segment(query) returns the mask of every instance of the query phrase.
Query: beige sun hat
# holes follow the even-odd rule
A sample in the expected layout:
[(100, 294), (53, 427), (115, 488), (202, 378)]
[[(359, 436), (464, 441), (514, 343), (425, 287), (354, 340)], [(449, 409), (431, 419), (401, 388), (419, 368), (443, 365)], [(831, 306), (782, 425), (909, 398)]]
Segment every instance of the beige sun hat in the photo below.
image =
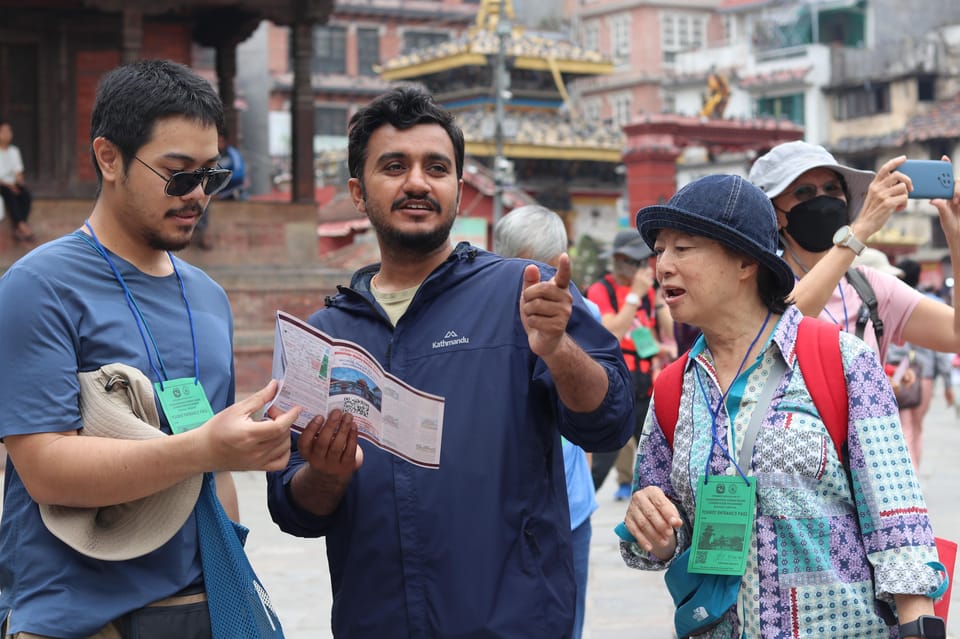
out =
[(900, 278), (904, 277), (904, 271), (895, 265), (891, 264), (886, 254), (879, 250), (867, 246), (853, 261), (852, 266), (867, 266), (881, 272)]
[[(169, 488), (144, 498), (123, 504), (98, 508), (80, 508), (40, 504), (40, 514), (45, 525), (52, 534), (80, 553), (101, 560), (127, 560), (148, 554), (165, 544), (181, 529), (193, 510), (201, 490), (203, 475), (199, 474)], [(159, 429), (160, 421), (150, 380), (139, 370), (123, 364), (107, 364), (98, 370), (79, 374), (80, 404), (83, 427), (80, 435), (126, 439), (143, 440), (168, 436)]]

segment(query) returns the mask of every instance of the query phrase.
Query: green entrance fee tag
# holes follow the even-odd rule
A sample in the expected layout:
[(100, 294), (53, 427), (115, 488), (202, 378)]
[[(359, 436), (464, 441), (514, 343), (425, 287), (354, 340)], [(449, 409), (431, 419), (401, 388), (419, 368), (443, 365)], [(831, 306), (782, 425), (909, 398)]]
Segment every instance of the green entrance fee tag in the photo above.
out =
[(164, 382), (162, 390), (159, 383), (154, 384), (156, 394), (166, 417), (174, 434), (179, 434), (198, 427), (214, 416), (213, 412), (202, 386), (195, 378), (180, 378)]
[(744, 575), (755, 515), (756, 477), (748, 477), (746, 481), (739, 476), (711, 476), (708, 482), (701, 478), (697, 497), (696, 516), (688, 568), (689, 572), (724, 575)]
[(640, 358), (646, 359), (654, 356), (658, 354), (660, 349), (649, 328), (645, 326), (641, 326), (632, 330), (630, 334), (632, 340), (634, 344), (635, 350)]

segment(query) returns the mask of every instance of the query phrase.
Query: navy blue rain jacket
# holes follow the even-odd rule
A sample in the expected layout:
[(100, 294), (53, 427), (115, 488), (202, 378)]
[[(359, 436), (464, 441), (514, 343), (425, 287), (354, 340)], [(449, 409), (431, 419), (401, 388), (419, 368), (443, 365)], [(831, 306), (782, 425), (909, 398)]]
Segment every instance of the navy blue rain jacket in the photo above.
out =
[[(308, 322), (332, 336), (361, 344), (390, 372), (416, 388), (446, 398), (439, 470), (409, 464), (361, 439), (364, 458), (337, 510), (327, 518), (310, 515), (291, 502), (286, 486), (303, 461), (295, 451), (286, 470), (269, 475), (268, 503), (274, 519), (285, 532), (304, 537), (325, 536), (333, 591), (332, 627), (337, 638), (424, 637), (555, 639), (569, 636), (573, 621), (575, 588), (571, 553), (570, 526), (560, 434), (589, 451), (619, 450), (631, 434), (634, 422), (632, 385), (617, 340), (591, 316), (577, 292), (567, 333), (608, 372), (609, 391), (601, 406), (593, 413), (573, 413), (562, 406), (546, 365), (531, 352), (518, 310), (523, 268), (531, 262), (502, 258), (462, 243), (424, 282), (394, 329), (368, 290), (377, 265), (363, 269)], [(543, 266), (542, 278), (552, 277), (552, 270)]]

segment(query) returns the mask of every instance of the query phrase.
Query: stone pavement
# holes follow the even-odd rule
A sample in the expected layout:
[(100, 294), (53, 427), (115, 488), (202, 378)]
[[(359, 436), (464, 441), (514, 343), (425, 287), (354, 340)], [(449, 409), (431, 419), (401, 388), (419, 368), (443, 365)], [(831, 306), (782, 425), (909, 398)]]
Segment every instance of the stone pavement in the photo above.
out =
[[(277, 608), (288, 639), (327, 639), (332, 637), (329, 624), (331, 597), (323, 539), (297, 539), (281, 533), (271, 521), (265, 507), (265, 481), (260, 473), (236, 473), (242, 520), (251, 528), (247, 549)], [(613, 528), (623, 515), (626, 503), (613, 501), (614, 477), (612, 473), (598, 495), (600, 507), (592, 516), (593, 536), (585, 633), (585, 639), (624, 639), (628, 637), (643, 637), (647, 639), (672, 639), (673, 606), (659, 573), (646, 573), (626, 568), (620, 560)], [(960, 541), (960, 510), (956, 493), (960, 484), (960, 420), (938, 395), (926, 419), (925, 450), (920, 477), (937, 536)], [(960, 587), (952, 592), (953, 635), (960, 637)]]
[[(271, 595), (283, 622), (286, 636), (291, 639), (324, 639), (332, 637), (329, 627), (331, 597), (323, 539), (298, 539), (283, 534), (272, 524), (266, 511), (264, 480), (260, 473), (237, 473), (236, 480), (240, 497), (242, 518), (252, 530), (247, 547), (253, 563)], [(650, 639), (672, 639), (672, 604), (659, 573), (647, 573), (627, 569), (620, 560), (612, 528), (622, 517), (626, 503), (613, 501), (614, 482), (612, 473), (598, 495), (600, 507), (593, 515), (593, 535), (585, 639), (620, 639), (640, 636)], [(956, 492), (960, 482), (960, 465), (956, 453), (960, 448), (960, 418), (936, 396), (925, 424), (925, 451), (920, 476), (937, 536), (960, 540), (960, 514)], [(953, 590), (951, 609), (960, 616), (960, 591)], [(951, 634), (960, 635), (955, 629)]]

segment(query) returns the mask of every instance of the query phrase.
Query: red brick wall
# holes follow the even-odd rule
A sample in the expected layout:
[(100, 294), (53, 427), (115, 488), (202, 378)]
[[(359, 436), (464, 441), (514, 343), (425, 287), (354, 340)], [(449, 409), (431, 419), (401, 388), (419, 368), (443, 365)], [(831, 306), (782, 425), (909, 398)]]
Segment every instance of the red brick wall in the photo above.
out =
[[(90, 122), (98, 83), (103, 75), (121, 63), (120, 50), (79, 50), (75, 59), (76, 93), (75, 132), (75, 162), (77, 169), (77, 177), (80, 182), (92, 183), (96, 181), (96, 174), (90, 159)], [(191, 39), (188, 26), (176, 23), (147, 21), (143, 26), (142, 58), (167, 58), (185, 64), (190, 64)]]
[(113, 50), (101, 50), (97, 51), (78, 51), (75, 63), (76, 84), (75, 141), (75, 161), (79, 182), (96, 182), (96, 174), (91, 162), (90, 149), (90, 124), (97, 85), (101, 77), (120, 63), (120, 52)]
[(225, 287), (232, 306), (235, 324), (234, 354), (238, 395), (248, 394), (260, 388), (270, 379), (276, 311), (281, 310), (305, 320), (314, 312), (323, 307), (325, 296), (334, 293), (336, 284), (348, 282), (349, 272), (330, 272), (316, 275), (311, 282), (302, 284), (302, 288), (289, 285), (288, 277), (280, 273), (263, 278), (256, 286)]
[(142, 58), (147, 59), (152, 58), (167, 59), (189, 65), (191, 61), (191, 36), (188, 26), (182, 23), (164, 22), (148, 22), (144, 22), (143, 29)]

